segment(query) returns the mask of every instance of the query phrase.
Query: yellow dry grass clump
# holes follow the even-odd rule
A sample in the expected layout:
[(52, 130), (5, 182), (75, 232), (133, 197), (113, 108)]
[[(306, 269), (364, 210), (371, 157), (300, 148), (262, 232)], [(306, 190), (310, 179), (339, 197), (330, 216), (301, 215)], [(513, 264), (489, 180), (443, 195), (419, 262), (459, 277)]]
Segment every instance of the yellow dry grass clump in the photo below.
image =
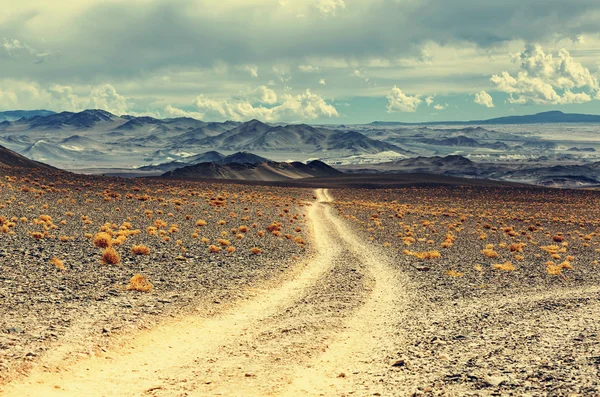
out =
[(96, 247), (101, 248), (107, 248), (111, 246), (112, 242), (112, 237), (109, 233), (105, 232), (100, 232), (95, 235), (93, 239), (93, 243)]
[(212, 253), (219, 253), (221, 250), (221, 248), (217, 246), (213, 245), (210, 245), (208, 248), (209, 252)]
[(103, 250), (101, 259), (103, 264), (111, 264), (115, 265), (120, 263), (121, 259), (121, 258), (119, 254), (114, 248), (110, 247), (107, 248)]
[(493, 268), (498, 270), (505, 271), (512, 271), (516, 270), (515, 266), (509, 261), (501, 264), (496, 264), (492, 265)]
[(496, 251), (492, 249), (487, 248), (481, 251), (486, 257), (491, 258), (497, 258), (499, 255)]
[(436, 250), (432, 251), (416, 252), (405, 250), (402, 252), (406, 255), (413, 256), (417, 258), (418, 259), (437, 259), (441, 257), (441, 254)]
[(561, 275), (563, 269), (574, 269), (569, 261), (565, 261), (559, 264), (555, 264), (555, 263), (551, 261), (547, 261), (549, 262), (546, 262), (546, 272), (550, 275)]
[(464, 274), (458, 271), (449, 269), (450, 270), (446, 270), (445, 274), (451, 277), (462, 277)]
[(250, 249), (250, 252), (255, 255), (259, 255), (263, 252), (262, 251), (261, 249), (257, 247), (254, 247)]
[(53, 257), (50, 261), (56, 268), (62, 271), (64, 271), (66, 270), (64, 264), (64, 262), (60, 259), (56, 257)]
[(150, 251), (149, 247), (148, 247), (144, 245), (133, 245), (131, 248), (131, 253), (135, 255), (149, 255)]
[(144, 275), (137, 274), (132, 276), (130, 280), (129, 285), (125, 288), (128, 290), (133, 290), (141, 292), (149, 292), (152, 290), (153, 286)]

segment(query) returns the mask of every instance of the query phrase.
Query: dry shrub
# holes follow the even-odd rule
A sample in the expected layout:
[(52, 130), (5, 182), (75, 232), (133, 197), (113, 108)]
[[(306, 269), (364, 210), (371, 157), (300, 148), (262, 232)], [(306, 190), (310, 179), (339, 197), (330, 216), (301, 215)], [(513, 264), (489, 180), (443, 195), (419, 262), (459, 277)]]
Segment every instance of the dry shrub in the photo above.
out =
[(482, 250), (482, 252), (486, 257), (491, 258), (496, 258), (500, 255), (497, 252), (492, 249), (487, 249)]
[(428, 259), (437, 259), (441, 257), (441, 254), (437, 251), (412, 252), (408, 250), (404, 250), (403, 254), (416, 257), (418, 259), (423, 259), (421, 260)]
[(102, 253), (102, 263), (105, 264), (111, 264), (115, 265), (120, 263), (121, 258), (119, 254), (114, 248), (111, 247), (105, 248)]
[(248, 226), (243, 225), (239, 227), (238, 230), (239, 233), (247, 233), (249, 229)]
[(208, 248), (209, 252), (212, 253), (219, 253), (221, 250), (221, 248), (215, 245), (210, 245)]
[(458, 271), (449, 269), (450, 270), (446, 270), (445, 274), (451, 277), (462, 277), (464, 274)]
[(563, 242), (565, 239), (565, 237), (559, 234), (552, 236), (552, 240), (555, 242)]
[(409, 246), (415, 243), (417, 241), (412, 237), (403, 237), (402, 240), (405, 245)]
[(55, 267), (62, 271), (66, 271), (63, 260), (60, 259), (56, 257), (53, 257), (50, 261)]
[(507, 271), (512, 271), (517, 270), (511, 262), (506, 262), (502, 264), (496, 264), (492, 265), (493, 268), (498, 270)]
[(263, 252), (262, 251), (261, 249), (257, 247), (254, 247), (250, 249), (250, 252), (255, 255), (259, 255)]
[(135, 255), (149, 255), (150, 251), (149, 247), (144, 245), (133, 245), (131, 248), (131, 253)]
[(511, 243), (508, 247), (509, 251), (512, 252), (523, 252), (523, 247), (527, 244), (521, 243)]
[(100, 232), (95, 235), (93, 239), (93, 243), (96, 247), (101, 248), (107, 248), (111, 246), (112, 242), (112, 237), (109, 233), (105, 232)]
[(235, 252), (236, 249), (234, 248), (236, 247), (230, 246), (226, 248), (226, 251), (229, 253), (231, 253)]
[(30, 236), (38, 240), (41, 240), (44, 236), (44, 234), (40, 232), (29, 232)]
[(217, 241), (220, 245), (225, 246), (230, 246), (231, 244), (232, 243), (228, 240), (224, 239), (218, 239)]
[(153, 286), (144, 275), (136, 274), (130, 280), (129, 285), (125, 288), (128, 290), (133, 290), (141, 292), (149, 292), (152, 290)]

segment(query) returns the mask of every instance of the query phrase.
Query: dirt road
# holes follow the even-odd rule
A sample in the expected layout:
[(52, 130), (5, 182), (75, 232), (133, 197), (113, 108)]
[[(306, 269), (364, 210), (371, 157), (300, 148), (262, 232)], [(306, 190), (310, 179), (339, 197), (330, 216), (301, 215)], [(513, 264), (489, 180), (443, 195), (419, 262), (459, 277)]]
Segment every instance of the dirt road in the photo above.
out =
[(40, 368), (20, 383), (9, 385), (4, 393), (9, 396), (125, 396), (282, 395), (338, 395), (354, 391), (359, 395), (380, 393), (377, 374), (390, 366), (390, 360), (394, 360), (392, 340), (397, 343), (399, 337), (392, 313), (401, 311), (405, 304), (403, 288), (405, 281), (388, 267), (388, 259), (355, 234), (327, 203), (333, 199), (326, 190), (321, 189), (316, 192), (318, 201), (308, 209), (316, 255), (294, 278), (275, 288), (258, 292), (254, 297), (212, 318), (190, 317), (171, 322), (137, 334), (124, 347), (95, 356), (68, 367), (59, 363), (48, 363), (46, 369)]

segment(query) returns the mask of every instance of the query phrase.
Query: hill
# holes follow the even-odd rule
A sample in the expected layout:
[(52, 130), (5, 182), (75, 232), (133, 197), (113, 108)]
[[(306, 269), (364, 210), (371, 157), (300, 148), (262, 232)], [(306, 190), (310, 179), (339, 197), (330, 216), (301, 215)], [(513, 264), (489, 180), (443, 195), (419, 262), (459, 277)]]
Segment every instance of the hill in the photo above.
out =
[(2, 146), (0, 146), (0, 167), (12, 167), (31, 168), (54, 169), (54, 167), (35, 161), (29, 159)]
[(202, 163), (177, 169), (163, 174), (163, 178), (174, 179), (220, 179), (250, 181), (281, 181), (305, 178), (333, 176), (341, 175), (341, 172), (329, 166), (322, 162), (316, 160), (307, 163), (295, 162), (290, 163), (282, 162), (265, 161), (260, 163), (239, 163), (235, 162), (231, 163)]

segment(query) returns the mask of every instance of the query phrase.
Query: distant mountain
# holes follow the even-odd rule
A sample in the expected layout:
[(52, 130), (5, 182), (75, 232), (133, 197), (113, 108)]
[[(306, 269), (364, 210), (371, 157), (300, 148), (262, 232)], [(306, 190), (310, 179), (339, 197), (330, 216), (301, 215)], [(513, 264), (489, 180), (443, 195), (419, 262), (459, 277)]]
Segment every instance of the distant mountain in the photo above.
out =
[(407, 125), (472, 125), (477, 124), (481, 125), (500, 124), (524, 124), (547, 123), (600, 123), (600, 115), (576, 114), (564, 113), (560, 111), (549, 111), (531, 115), (513, 116), (508, 116), (484, 120), (457, 121), (421, 122), (416, 123), (394, 122), (386, 122), (376, 121), (368, 124), (372, 126), (384, 126)]
[(29, 125), (29, 129), (37, 129), (41, 128), (46, 129), (60, 129), (66, 126), (74, 127), (84, 129), (90, 128), (100, 122), (114, 120), (116, 116), (103, 110), (94, 109), (96, 110), (86, 110), (78, 113), (68, 112), (64, 112), (53, 114), (46, 116), (35, 116), (28, 120)]
[(55, 169), (55, 168), (43, 163), (31, 160), (25, 157), (2, 146), (0, 146), (0, 167), (11, 167), (34, 168), (51, 169)]
[(100, 151), (106, 149), (106, 145), (93, 139), (79, 135), (73, 135), (60, 141), (60, 146), (69, 150), (81, 151), (92, 150), (96, 150)]
[(343, 132), (338, 132), (336, 131), (328, 137), (327, 142), (328, 143), (327, 150), (340, 150), (347, 151), (358, 154), (373, 154), (386, 151), (390, 151), (403, 154), (411, 154), (411, 152), (396, 145), (369, 138), (362, 134), (355, 131)]
[(7, 121), (13, 121), (21, 119), (30, 119), (36, 116), (48, 116), (56, 113), (48, 110), (14, 110), (12, 111), (4, 111), (0, 112), (0, 122)]
[(102, 157), (102, 152), (94, 149), (87, 149), (83, 150), (79, 148), (69, 147), (66, 145), (55, 144), (44, 140), (38, 140), (20, 153), (25, 156), (36, 161), (52, 163), (56, 163), (60, 162), (64, 163), (85, 161), (87, 159), (91, 156), (98, 157)]
[(271, 126), (256, 120), (251, 120), (219, 135), (198, 139), (193, 142), (204, 147), (213, 147), (225, 150), (279, 151), (311, 153), (325, 151), (343, 151), (349, 154), (356, 154), (377, 153), (383, 151), (394, 151), (400, 153), (410, 153), (400, 147), (395, 145), (370, 138), (356, 131), (339, 131), (322, 128), (317, 128), (304, 124), (295, 124), (280, 126)]
[(125, 123), (116, 128), (117, 131), (130, 131), (135, 130), (148, 125), (155, 125), (164, 124), (163, 120), (156, 119), (151, 117), (137, 117), (131, 119)]
[(176, 160), (155, 165), (145, 166), (139, 167), (138, 170), (143, 171), (160, 171), (165, 172), (170, 171), (187, 166), (194, 165), (204, 162), (218, 162), (224, 159), (226, 157), (224, 155), (218, 152), (214, 151), (210, 151), (208, 152), (188, 157), (181, 160)]
[(320, 161), (316, 160), (306, 164), (299, 162), (294, 162), (290, 163), (266, 161), (258, 164), (244, 163), (230, 163), (226, 164), (210, 163), (203, 163), (178, 169), (165, 173), (163, 177), (171, 179), (220, 179), (241, 180), (264, 181), (278, 181), (294, 179), (317, 177), (334, 176), (342, 174), (341, 172)]
[(222, 164), (229, 164), (233, 163), (246, 164), (258, 164), (270, 161), (263, 157), (247, 152), (238, 152), (233, 154), (216, 161), (217, 163)]
[(476, 140), (463, 135), (459, 135), (459, 136), (442, 139), (422, 138), (419, 141), (430, 145), (443, 146), (482, 148), (486, 148), (498, 150), (506, 150), (510, 148), (509, 146), (502, 142), (486, 143), (481, 143)]

